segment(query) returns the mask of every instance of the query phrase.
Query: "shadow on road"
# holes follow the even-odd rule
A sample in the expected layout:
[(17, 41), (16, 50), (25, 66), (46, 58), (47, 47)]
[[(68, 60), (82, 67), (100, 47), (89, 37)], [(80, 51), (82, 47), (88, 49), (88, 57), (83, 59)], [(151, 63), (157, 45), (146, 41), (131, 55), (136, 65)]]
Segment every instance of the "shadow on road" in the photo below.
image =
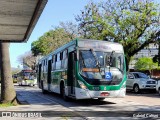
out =
[(155, 92), (157, 91), (142, 91), (139, 93), (135, 93), (132, 91), (127, 91), (126, 95), (133, 96), (142, 96), (156, 98), (160, 98), (159, 94), (157, 93)]
[[(71, 110), (75, 112), (72, 114), (77, 115), (78, 114), (81, 116), (88, 116), (92, 117), (99, 116), (103, 116), (103, 117), (108, 115), (116, 117), (116, 116), (120, 116), (123, 117), (132, 115), (137, 112), (141, 111), (148, 112), (153, 111), (160, 110), (160, 107), (158, 106), (151, 106), (140, 104), (135, 104), (131, 102), (126, 102), (124, 97), (124, 102), (123, 99), (113, 98), (113, 102), (111, 102), (107, 101), (107, 97), (105, 101), (99, 101), (95, 99), (78, 100), (70, 99), (71, 100), (67, 102), (63, 100), (63, 98), (58, 94), (50, 92), (46, 94), (43, 94), (41, 90), (36, 87), (23, 86), (16, 86), (16, 91), (18, 96), (23, 100), (27, 102), (31, 105), (25, 105), (20, 108), (22, 108), (26, 110), (31, 108), (32, 106), (32, 110), (41, 110), (46, 111), (46, 114), (49, 115), (54, 114), (58, 116), (62, 114), (62, 115), (67, 114), (67, 115), (71, 113), (70, 109)], [(150, 93), (136, 94), (132, 92), (127, 92), (127, 95), (132, 96), (140, 96), (142, 95), (152, 97), (150, 96), (155, 96), (158, 94), (152, 93), (153, 94)], [(120, 100), (117, 104), (116, 100)]]
[(85, 106), (100, 105), (113, 104), (117, 104), (112, 102), (106, 101), (100, 101), (97, 99), (89, 99), (77, 100), (69, 98), (69, 100), (68, 101), (64, 101), (62, 97), (61, 96), (61, 95), (51, 92), (47, 93), (48, 95), (54, 98), (56, 98), (56, 102), (63, 102), (61, 101), (68, 103), (72, 103), (72, 105)]
[[(106, 101), (107, 100), (103, 101), (99, 101), (98, 99), (89, 99), (79, 100), (69, 99), (69, 101), (67, 101), (63, 100), (62, 96), (58, 94), (51, 92), (46, 93), (48, 94), (43, 94), (40, 89), (35, 88), (37, 87), (23, 86), (17, 86), (19, 85), (15, 86), (16, 88), (17, 95), (20, 101), (22, 101), (22, 104), (50, 104), (48, 103), (52, 104), (52, 101), (56, 101), (55, 102), (63, 105), (68, 107), (81, 106), (88, 106), (105, 105), (115, 104), (117, 103)], [(23, 88), (23, 89), (20, 88), (24, 87)]]

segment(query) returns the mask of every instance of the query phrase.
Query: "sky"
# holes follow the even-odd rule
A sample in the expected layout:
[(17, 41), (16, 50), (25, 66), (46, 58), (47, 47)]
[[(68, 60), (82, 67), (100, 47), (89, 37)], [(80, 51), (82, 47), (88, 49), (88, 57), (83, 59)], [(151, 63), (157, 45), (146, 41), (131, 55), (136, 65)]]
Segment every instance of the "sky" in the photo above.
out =
[(11, 67), (17, 68), (19, 64), (21, 67), (21, 65), (17, 60), (18, 56), (25, 54), (25, 52), (30, 51), (31, 49), (31, 43), (36, 40), (46, 32), (50, 30), (59, 25), (60, 22), (73, 21), (75, 21), (75, 15), (76, 15), (80, 14), (80, 10), (83, 10), (85, 5), (90, 1), (88, 0), (48, 0), (48, 2), (43, 11), (40, 18), (39, 19), (30, 37), (26, 43), (11, 43), (10, 46), (10, 55)]
[[(48, 2), (44, 10), (35, 27), (30, 37), (26, 43), (11, 43), (10, 46), (10, 55), (11, 67), (17, 68), (19, 64), (21, 67), (21, 64), (17, 61), (18, 56), (25, 54), (25, 52), (30, 51), (31, 49), (31, 43), (36, 40), (46, 32), (52, 29), (54, 29), (54, 27), (58, 26), (60, 22), (73, 21), (75, 21), (75, 15), (76, 15), (80, 14), (81, 10), (83, 10), (85, 5), (91, 0), (89, 0), (48, 0)], [(93, 1), (100, 1), (98, 0), (92, 0)], [(155, 0), (156, 2), (159, 0)]]

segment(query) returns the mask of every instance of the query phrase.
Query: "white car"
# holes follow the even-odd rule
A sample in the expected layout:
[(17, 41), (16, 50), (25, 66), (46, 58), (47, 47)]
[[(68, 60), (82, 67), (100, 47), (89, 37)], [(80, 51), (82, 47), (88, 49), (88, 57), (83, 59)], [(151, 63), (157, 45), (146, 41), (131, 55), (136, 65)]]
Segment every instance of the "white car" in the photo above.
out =
[(156, 85), (156, 89), (159, 95), (160, 95), (160, 80), (158, 80)]
[(126, 82), (126, 89), (131, 90), (132, 90), (136, 93), (138, 93), (142, 90), (146, 90), (147, 89), (152, 90), (156, 90), (156, 81), (152, 79), (151, 79), (145, 74), (141, 72), (131, 72), (128, 74), (128, 78)]

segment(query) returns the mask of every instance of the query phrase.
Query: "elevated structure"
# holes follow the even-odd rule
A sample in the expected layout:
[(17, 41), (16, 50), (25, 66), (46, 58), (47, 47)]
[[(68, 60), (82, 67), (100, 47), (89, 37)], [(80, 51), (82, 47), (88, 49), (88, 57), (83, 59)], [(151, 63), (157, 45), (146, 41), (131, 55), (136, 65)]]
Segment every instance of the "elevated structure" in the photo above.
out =
[(23, 42), (28, 40), (43, 10), (47, 2), (47, 0), (0, 0), (0, 41), (7, 42)]

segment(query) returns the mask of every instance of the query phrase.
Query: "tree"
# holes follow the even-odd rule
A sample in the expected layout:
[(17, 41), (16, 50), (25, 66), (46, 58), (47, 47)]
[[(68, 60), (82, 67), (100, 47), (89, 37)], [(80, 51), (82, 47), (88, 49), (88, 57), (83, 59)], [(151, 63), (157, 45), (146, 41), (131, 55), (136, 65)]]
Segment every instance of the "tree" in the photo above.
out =
[(85, 38), (103, 40), (118, 42), (122, 44), (123, 45), (126, 57), (127, 69), (131, 58), (133, 56), (142, 49), (147, 46), (151, 43), (153, 43), (159, 40), (160, 32), (160, 27), (159, 23), (160, 19), (160, 6), (151, 1), (147, 0), (123, 0), (125, 1), (119, 0), (121, 1), (113, 0), (108, 0), (105, 2), (95, 3), (91, 2), (85, 6), (84, 10), (82, 10), (81, 14), (76, 16), (76, 21), (78, 22), (81, 35)]
[[(59, 27), (58, 27), (53, 30), (49, 30), (51, 31), (47, 32), (36, 41), (32, 42), (31, 46), (31, 50), (35, 57), (36, 56), (40, 54), (45, 55), (46, 55), (54, 50), (70, 41), (76, 37), (76, 35), (75, 35), (73, 30), (70, 28), (75, 28), (72, 25), (74, 24), (68, 24), (68, 27), (67, 24), (61, 23), (65, 28)], [(69, 28), (69, 25), (73, 27)]]
[(149, 70), (150, 73), (152, 73), (152, 70), (155, 69), (160, 69), (159, 65), (158, 67), (158, 62), (154, 63), (152, 59), (153, 58), (146, 57), (142, 57), (144, 58), (139, 58), (137, 62), (135, 64), (135, 69), (143, 71), (148, 70)]
[[(158, 66), (160, 66), (160, 40), (158, 40), (157, 44), (158, 42), (158, 55), (156, 55), (153, 57), (153, 61), (154, 63), (158, 62)], [(160, 36), (159, 37), (160, 39)]]
[(10, 103), (17, 104), (16, 95), (16, 94), (13, 83), (11, 72), (10, 62), (9, 55), (9, 43), (6, 43), (0, 42), (0, 54), (1, 60), (0, 58), (1, 70), (1, 102), (4, 103)]
[(31, 51), (27, 51), (29, 52), (26, 52), (22, 55), (19, 56), (17, 60), (23, 65), (25, 65), (33, 70), (35, 70), (36, 63), (39, 57), (40, 56), (34, 56)]
[(16, 74), (22, 70), (19, 68), (11, 68), (12, 70), (12, 75)]
[(68, 35), (71, 40), (73, 40), (75, 38), (80, 37), (79, 31), (78, 30), (78, 26), (74, 23), (69, 21), (67, 22), (60, 22), (59, 28), (65, 29), (64, 30)]

